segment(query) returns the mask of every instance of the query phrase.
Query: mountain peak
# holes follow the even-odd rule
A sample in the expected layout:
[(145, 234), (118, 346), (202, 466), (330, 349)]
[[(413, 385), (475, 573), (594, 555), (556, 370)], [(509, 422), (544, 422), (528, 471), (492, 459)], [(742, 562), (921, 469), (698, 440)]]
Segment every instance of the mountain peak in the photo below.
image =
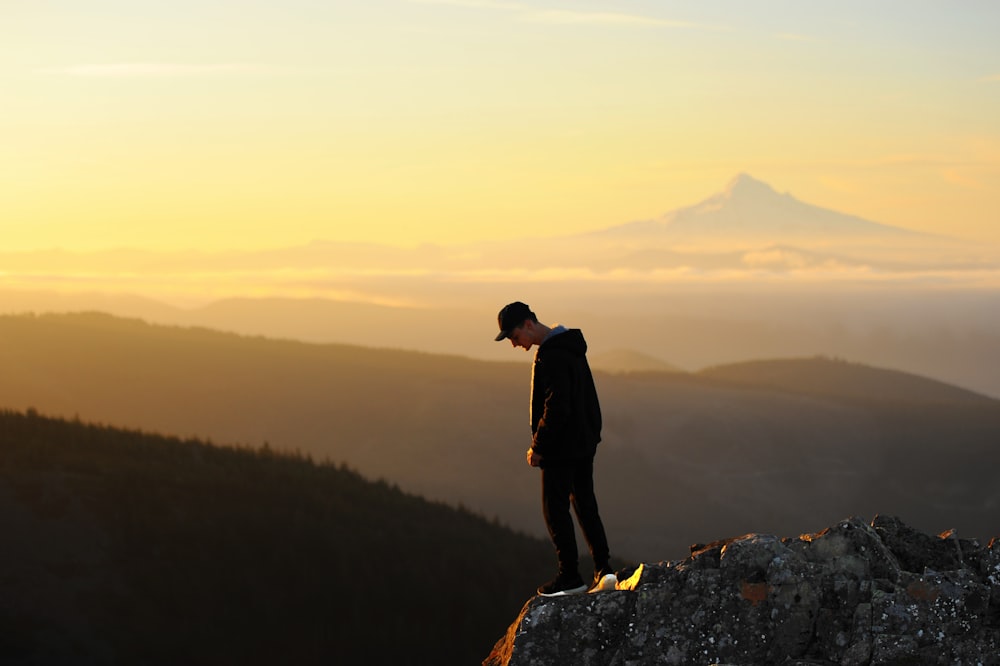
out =
[(901, 229), (865, 220), (859, 217), (804, 203), (787, 193), (780, 193), (767, 183), (743, 172), (734, 177), (723, 190), (693, 205), (674, 210), (657, 219), (629, 223), (612, 228), (602, 234), (623, 238), (649, 240), (667, 238), (673, 241), (707, 240), (734, 243), (749, 241), (758, 244), (765, 242), (785, 242), (789, 239), (807, 243), (827, 243), (835, 239), (842, 240), (850, 238), (871, 240), (911, 233)]
[(723, 193), (730, 198), (747, 195), (778, 195), (772, 186), (744, 172), (742, 172), (729, 181)]
[(748, 212), (753, 211), (772, 211), (780, 207), (786, 207), (790, 205), (806, 206), (789, 195), (780, 193), (771, 185), (744, 172), (739, 174), (729, 181), (723, 190), (696, 205), (684, 210), (716, 210), (723, 208), (736, 206)]

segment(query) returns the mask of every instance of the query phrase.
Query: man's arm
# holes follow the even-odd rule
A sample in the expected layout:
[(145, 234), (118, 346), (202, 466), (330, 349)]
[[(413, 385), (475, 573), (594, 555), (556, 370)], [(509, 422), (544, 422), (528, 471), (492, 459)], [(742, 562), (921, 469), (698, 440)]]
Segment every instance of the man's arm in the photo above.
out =
[(533, 450), (540, 455), (545, 455), (546, 449), (557, 444), (560, 439), (565, 439), (567, 433), (573, 431), (573, 392), (574, 388), (572, 364), (571, 359), (560, 353), (552, 355), (544, 360), (544, 369), (546, 380), (542, 414), (533, 437)]

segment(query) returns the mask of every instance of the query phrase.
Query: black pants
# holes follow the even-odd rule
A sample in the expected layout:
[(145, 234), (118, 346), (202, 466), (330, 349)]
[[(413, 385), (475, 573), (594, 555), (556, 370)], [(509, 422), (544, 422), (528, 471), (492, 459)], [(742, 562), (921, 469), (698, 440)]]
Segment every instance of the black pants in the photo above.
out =
[(595, 571), (607, 567), (609, 559), (609, 547), (603, 524), (600, 517), (593, 482), (593, 458), (542, 468), (542, 495), (543, 513), (550, 537), (555, 548), (560, 572), (578, 572), (578, 552), (573, 521), (569, 511), (571, 503), (595, 564)]

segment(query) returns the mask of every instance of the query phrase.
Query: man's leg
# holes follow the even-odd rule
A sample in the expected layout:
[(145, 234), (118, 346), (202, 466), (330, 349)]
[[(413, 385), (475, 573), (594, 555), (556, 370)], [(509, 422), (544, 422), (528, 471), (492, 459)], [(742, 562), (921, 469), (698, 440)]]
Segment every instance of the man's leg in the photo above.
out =
[(570, 496), (573, 491), (574, 473), (573, 467), (559, 467), (542, 468), (542, 494), (543, 514), (549, 534), (556, 551), (560, 573), (578, 574), (578, 553), (574, 527), (570, 511)]
[(609, 567), (609, 546), (604, 527), (599, 512), (593, 481), (593, 459), (577, 463), (573, 468), (573, 484), (572, 497), (573, 507), (594, 561), (595, 571), (600, 571)]

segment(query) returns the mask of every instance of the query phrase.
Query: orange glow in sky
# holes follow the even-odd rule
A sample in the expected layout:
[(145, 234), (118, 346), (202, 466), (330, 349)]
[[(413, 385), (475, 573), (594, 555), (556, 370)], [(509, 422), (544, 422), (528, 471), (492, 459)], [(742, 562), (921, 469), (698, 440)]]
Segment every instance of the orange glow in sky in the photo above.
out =
[(737, 173), (747, 172), (805, 201), (895, 226), (998, 242), (1000, 199), (1000, 3), (913, 3), (908, 1), (811, 3), (785, 1), (670, 3), (656, 1), (376, 0), (352, 3), (175, 1), (170, 3), (56, 0), (44, 3), (0, 3), (0, 183), (0, 227), (5, 251), (51, 248), (252, 249), (303, 244), (315, 239), (418, 245), (553, 236), (652, 218), (715, 193)]

